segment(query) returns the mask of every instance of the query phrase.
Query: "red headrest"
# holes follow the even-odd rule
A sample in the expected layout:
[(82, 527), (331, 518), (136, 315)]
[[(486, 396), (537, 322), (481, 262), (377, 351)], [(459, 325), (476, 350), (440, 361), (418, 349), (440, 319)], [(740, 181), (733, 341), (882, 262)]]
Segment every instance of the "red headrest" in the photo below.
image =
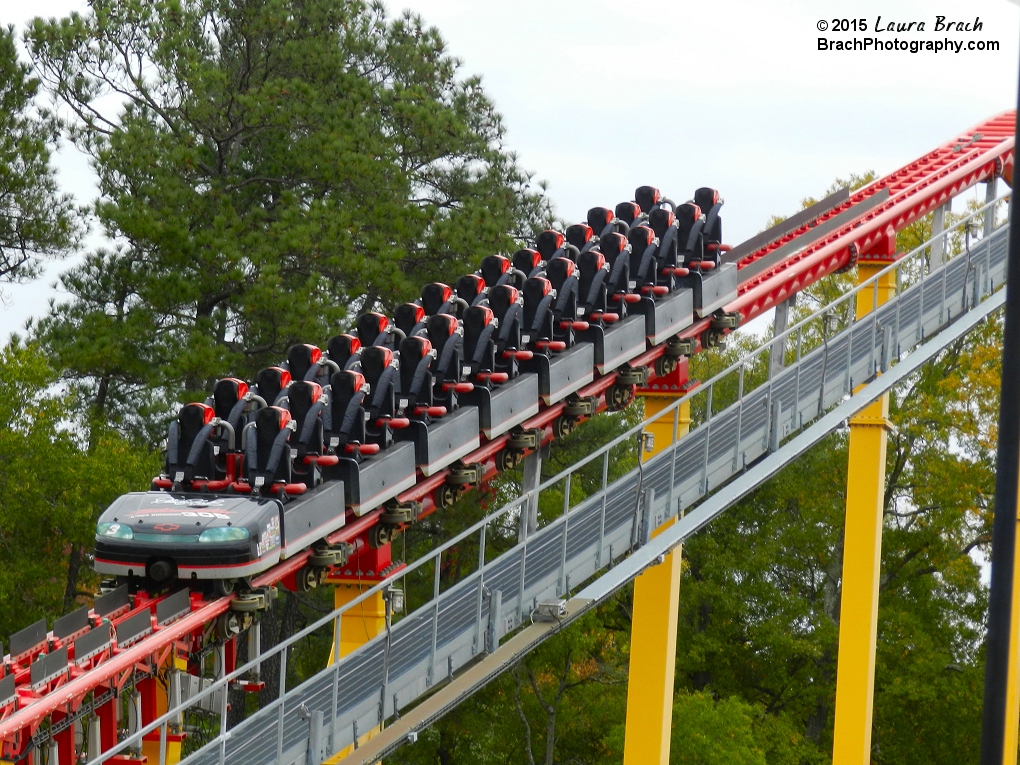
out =
[(291, 420), (291, 413), (287, 410), (280, 407), (272, 406), (269, 408), (277, 417), (279, 427), (281, 430), (289, 424)]
[(291, 383), (292, 379), (291, 373), (287, 370), (279, 367), (270, 367), (270, 369), (278, 373), (280, 378), (280, 385), (281, 389), (286, 388)]
[(214, 408), (203, 403), (196, 403), (198, 402), (185, 405), (182, 409), (187, 408), (197, 409), (201, 411), (203, 424), (209, 424), (215, 416), (215, 412)]
[(236, 386), (236, 395), (239, 400), (247, 394), (249, 390), (248, 384), (244, 381), (237, 378), (222, 378), (232, 383)]

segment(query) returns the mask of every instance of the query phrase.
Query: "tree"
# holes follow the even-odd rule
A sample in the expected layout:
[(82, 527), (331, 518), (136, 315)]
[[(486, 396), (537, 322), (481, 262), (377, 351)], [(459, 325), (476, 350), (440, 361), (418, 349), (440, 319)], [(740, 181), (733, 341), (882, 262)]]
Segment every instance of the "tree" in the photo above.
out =
[(413, 298), (423, 283), (469, 272), (484, 254), (508, 250), (550, 215), (547, 203), (503, 146), (503, 123), (475, 77), (462, 79), (438, 32), (409, 12), (389, 20), (381, 3), (271, 0), (96, 0), (88, 15), (33, 22), (26, 37), (47, 88), (74, 114), (67, 124), (71, 137), (91, 158), (101, 186), (93, 211), (117, 247), (95, 252), (62, 280), (71, 298), (38, 325), (38, 335), (57, 355), (68, 376), (84, 386), (99, 410), (115, 418), (146, 418), (184, 396), (197, 396), (219, 375), (247, 376), (278, 359), (293, 342), (319, 342), (349, 327), (356, 312)]
[(91, 548), (98, 516), (116, 496), (142, 484), (157, 468), (158, 460), (148, 450), (131, 443), (110, 430), (82, 419), (74, 397), (57, 386), (57, 377), (38, 348), (14, 341), (0, 352), (0, 441), (0, 549), (5, 564), (0, 569), (0, 634), (9, 634), (44, 616), (50, 617), (73, 609), (92, 594), (96, 580), (88, 574), (85, 557)]
[(58, 193), (54, 170), (50, 164), (50, 152), (58, 137), (58, 126), (50, 116), (37, 110), (34, 105), (40, 82), (32, 76), (30, 68), (19, 60), (13, 27), (0, 28), (0, 281), (21, 281), (37, 275), (41, 257), (63, 255), (75, 244), (79, 230), (70, 196)]

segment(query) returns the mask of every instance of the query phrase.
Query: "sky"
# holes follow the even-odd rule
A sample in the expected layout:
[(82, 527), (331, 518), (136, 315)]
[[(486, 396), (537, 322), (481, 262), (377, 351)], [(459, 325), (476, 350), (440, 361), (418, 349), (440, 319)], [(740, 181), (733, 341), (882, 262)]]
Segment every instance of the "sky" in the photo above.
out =
[[(679, 202), (706, 184), (721, 190), (725, 241), (735, 245), (762, 229), (771, 215), (795, 213), (804, 197), (820, 195), (837, 178), (868, 170), (889, 173), (991, 116), (1016, 105), (1020, 8), (1004, 0), (971, 0), (966, 4), (936, 0), (857, 0), (853, 3), (822, 0), (714, 0), (710, 2), (574, 0), (515, 0), (511, 3), (452, 0), (387, 0), (392, 14), (408, 8), (442, 31), (450, 52), (463, 60), (463, 75), (480, 74), (484, 88), (505, 118), (506, 143), (536, 180), (545, 182), (558, 215), (571, 222), (582, 220), (588, 208), (631, 199), (635, 187), (651, 183)], [(5, 287), (0, 312), (0, 336), (4, 337), (44, 311), (65, 262), (51, 264), (43, 278), (31, 285)], [(842, 41), (873, 38), (883, 42), (998, 41), (999, 51), (819, 50), (819, 38)], [(0, 22), (20, 28), (33, 16), (59, 16), (88, 7), (82, 0), (35, 0), (30, 4), (1, 0)], [(84, 204), (96, 193), (86, 160), (66, 146), (57, 157), (61, 183)], [(978, 31), (935, 31), (938, 18), (982, 26)], [(916, 22), (910, 31), (890, 31), (889, 24)], [(854, 22), (868, 31), (833, 31)], [(88, 241), (94, 246), (103, 236), (96, 230)]]

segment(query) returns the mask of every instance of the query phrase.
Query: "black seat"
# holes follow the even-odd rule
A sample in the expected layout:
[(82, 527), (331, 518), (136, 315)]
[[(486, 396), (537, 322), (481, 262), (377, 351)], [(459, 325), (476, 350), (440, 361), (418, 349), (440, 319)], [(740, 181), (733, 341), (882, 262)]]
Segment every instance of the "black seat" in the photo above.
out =
[(698, 205), (688, 202), (679, 206), (676, 211), (678, 251), (678, 259), (684, 267), (691, 267), (691, 264), (699, 264), (706, 260), (703, 232), (704, 218)]
[(610, 310), (616, 312), (622, 318), (627, 314), (623, 303), (632, 302), (628, 296), (629, 289), (630, 255), (630, 245), (628, 239), (622, 234), (615, 232), (601, 238), (599, 248), (606, 260), (609, 270), (605, 280), (607, 305)]
[(578, 263), (578, 304), (575, 317), (582, 321), (614, 320), (620, 318), (618, 314), (607, 314), (607, 295), (606, 280), (609, 274), (609, 269), (604, 255), (598, 250), (590, 250), (580, 256)]
[(285, 403), (287, 395), (287, 389), (292, 379), (291, 374), (288, 370), (273, 366), (261, 370), (256, 374), (255, 392), (270, 406), (281, 405)]
[(467, 307), (478, 305), (484, 302), (487, 296), (487, 289), (484, 281), (478, 274), (469, 274), (463, 276), (458, 279), (456, 286), (457, 297), (461, 299), (465, 304), (458, 315), (461, 318)]
[(544, 261), (540, 252), (534, 249), (520, 249), (513, 254), (512, 259), (512, 266), (522, 272), (528, 278), (540, 275), (544, 268)]
[(364, 376), (358, 372), (350, 370), (342, 370), (331, 375), (329, 401), (323, 413), (324, 438), (330, 451), (339, 454), (359, 454), (357, 447), (367, 443), (365, 427), (366, 413), (363, 403), (366, 395), (367, 387)]
[(356, 336), (349, 334), (339, 334), (329, 339), (327, 346), (327, 353), (329, 357), (341, 370), (356, 367), (360, 361), (361, 342)]
[(649, 213), (649, 224), (659, 241), (656, 250), (656, 255), (660, 270), (660, 283), (672, 286), (672, 279), (676, 274), (674, 270), (681, 266), (678, 250), (678, 231), (675, 216), (673, 210), (667, 207), (660, 207)]
[[(569, 226), (566, 230), (566, 239), (568, 243), (576, 249), (578, 253), (586, 251), (590, 249), (597, 244), (597, 239), (591, 226), (585, 223), (580, 223)], [(570, 259), (576, 260), (576, 256)]]
[(428, 319), (426, 326), (427, 336), (436, 354), (431, 365), (434, 388), (433, 400), (438, 404), (447, 406), (448, 410), (456, 408), (455, 387), (462, 381), (462, 368), (461, 364), (463, 347), (462, 337), (457, 331), (459, 326), (455, 317), (443, 314), (439, 314)]
[(478, 273), (489, 289), (499, 285), (506, 284), (517, 287), (526, 278), (525, 274), (515, 269), (509, 259), (500, 255), (489, 255), (482, 260)]
[(419, 333), (424, 327), (424, 320), (426, 316), (424, 308), (419, 303), (405, 303), (398, 306), (394, 310), (394, 324), (404, 335), (408, 337)]
[(369, 413), (370, 422), (382, 418), (394, 416), (395, 407), (395, 395), (398, 389), (399, 380), (397, 371), (393, 364), (393, 353), (391, 349), (380, 346), (372, 346), (362, 350), (362, 373), (372, 392), (366, 408)]
[(165, 475), (176, 486), (185, 487), (195, 480), (217, 480), (213, 437), (216, 427), (213, 423), (216, 415), (213, 407), (203, 403), (189, 403), (179, 409), (178, 417), (170, 424), (165, 469)]
[(245, 464), (247, 468), (248, 484), (253, 491), (266, 495), (274, 494), (290, 484), (292, 478), (289, 440), (294, 430), (290, 412), (279, 407), (271, 406), (261, 409), (256, 415), (254, 427), (248, 430), (245, 447)]
[(553, 340), (553, 307), (554, 295), (550, 281), (542, 277), (534, 277), (527, 280), (523, 291), (524, 295), (521, 329), (521, 340), (524, 345), (537, 350), (545, 350)]
[(496, 371), (506, 372), (512, 377), (516, 377), (518, 353), (522, 347), (521, 338), (523, 311), (520, 290), (506, 285), (502, 285), (490, 291), (488, 304), (499, 327), (495, 340)]
[(645, 218), (640, 205), (635, 202), (620, 202), (615, 209), (615, 218), (625, 221), (631, 228), (644, 222)]
[(463, 343), (462, 377), (470, 382), (487, 384), (504, 382), (508, 378), (508, 374), (496, 370), (496, 342), (498, 338), (497, 327), (493, 311), (488, 306), (473, 306), (465, 312), (463, 323), (464, 336)]
[(330, 359), (324, 358), (321, 349), (311, 344), (300, 344), (291, 346), (288, 350), (288, 368), (294, 381), (305, 380), (314, 382), (318, 381), (325, 382), (330, 374), (329, 367), (336, 366), (333, 371), (339, 371), (340, 367)]
[(248, 420), (249, 410), (254, 408), (253, 401), (247, 396), (249, 389), (248, 383), (236, 378), (222, 378), (214, 384), (212, 399), (215, 416), (229, 424), (234, 433), (239, 436), (241, 430)]
[(567, 256), (564, 250), (565, 239), (564, 234), (554, 230), (546, 230), (537, 235), (535, 248), (546, 262), (554, 258)]
[(359, 316), (356, 325), (356, 333), (363, 350), (370, 346), (381, 346), (393, 349), (396, 340), (388, 318), (383, 314), (376, 312), (369, 312)]
[[(705, 216), (705, 221), (703, 228), (706, 251), (710, 256), (716, 253), (722, 243), (722, 224), (720, 216), (720, 212), (723, 202), (717, 190), (707, 187), (701, 187), (694, 193), (694, 202), (701, 210)], [(718, 262), (718, 256), (714, 259)]]
[(645, 214), (650, 214), (653, 209), (663, 200), (659, 189), (652, 186), (641, 186), (636, 189), (634, 198), (636, 203)]
[(572, 261), (560, 257), (548, 265), (547, 277), (557, 294), (552, 306), (553, 320), (553, 334), (555, 338), (566, 342), (568, 346), (572, 345), (574, 324), (577, 319), (577, 307), (579, 283), (576, 264)]
[(324, 434), (322, 416), (325, 404), (322, 398), (322, 387), (314, 382), (300, 380), (292, 383), (289, 392), (289, 410), (295, 425), (295, 435), (290, 441), (297, 451), (296, 466), (300, 472), (300, 464), (304, 457), (310, 455), (322, 455), (324, 451)]
[(647, 297), (660, 297), (672, 290), (674, 271), (659, 256), (659, 241), (654, 232), (649, 226), (642, 225), (632, 229), (629, 239), (631, 248), (630, 257), (630, 282), (633, 286), (631, 291)]
[(432, 346), (430, 341), (424, 336), (407, 337), (400, 345), (400, 391), (398, 397), (398, 412), (410, 416), (421, 416), (427, 414), (427, 409), (432, 406), (432, 376), (430, 368), (433, 360)]
[(457, 309), (453, 301), (453, 291), (446, 283), (432, 282), (423, 287), (421, 293), (421, 304), (427, 316), (432, 316), (438, 313), (456, 313)]
[(613, 210), (603, 207), (593, 207), (588, 211), (586, 219), (588, 226), (592, 229), (594, 237), (600, 237), (616, 230), (613, 225), (615, 217)]

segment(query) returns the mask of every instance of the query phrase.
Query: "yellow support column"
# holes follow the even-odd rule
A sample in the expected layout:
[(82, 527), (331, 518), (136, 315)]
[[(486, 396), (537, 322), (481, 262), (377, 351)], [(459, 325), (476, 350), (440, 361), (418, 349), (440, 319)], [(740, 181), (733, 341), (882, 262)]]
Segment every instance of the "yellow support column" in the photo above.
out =
[[(339, 647), (340, 657), (346, 656), (384, 631), (386, 627), (386, 606), (381, 591), (356, 606), (342, 613), (340, 619), (340, 636)], [(334, 585), (334, 600), (335, 608), (341, 608), (352, 601), (378, 582), (346, 579), (330, 580)], [(355, 750), (352, 744), (325, 761), (324, 765), (335, 765)], [(382, 728), (376, 727), (359, 738), (359, 745), (373, 738)], [(336, 660), (332, 647), (328, 664), (333, 664)], [(334, 648), (337, 642), (334, 638)]]
[[(1020, 680), (1020, 646), (1017, 641), (1020, 637), (1020, 565), (1014, 565), (1011, 613), (1010, 622), (1010, 639), (1009, 660), (1007, 671), (1006, 719), (1002, 765), (1016, 765), (1017, 761), (1020, 729), (1020, 693), (1018, 687)], [(1016, 544), (1020, 545), (1020, 535), (1018, 535)]]
[[(833, 765), (869, 765), (871, 758), (872, 717), (885, 482), (889, 395), (884, 395), (850, 419), (850, 433), (837, 676)], [(867, 288), (858, 293), (856, 314), (859, 320), (895, 294), (896, 276), (892, 272), (878, 279), (877, 289)], [(877, 262), (861, 262), (858, 266), (858, 283), (864, 282), (889, 265), (889, 260)]]
[[(679, 546), (666, 556), (664, 562), (649, 569), (635, 579), (624, 758), (625, 765), (668, 765), (669, 759), (681, 559), (681, 550)], [(671, 412), (645, 427), (653, 437), (653, 448), (648, 452), (642, 451), (641, 458), (643, 462), (671, 446), (675, 440), (688, 432), (690, 423), (690, 402), (681, 405), (677, 415)], [(652, 417), (669, 407), (679, 396), (675, 394), (645, 394), (645, 417)], [(674, 523), (672, 518), (653, 532), (654, 537)]]

